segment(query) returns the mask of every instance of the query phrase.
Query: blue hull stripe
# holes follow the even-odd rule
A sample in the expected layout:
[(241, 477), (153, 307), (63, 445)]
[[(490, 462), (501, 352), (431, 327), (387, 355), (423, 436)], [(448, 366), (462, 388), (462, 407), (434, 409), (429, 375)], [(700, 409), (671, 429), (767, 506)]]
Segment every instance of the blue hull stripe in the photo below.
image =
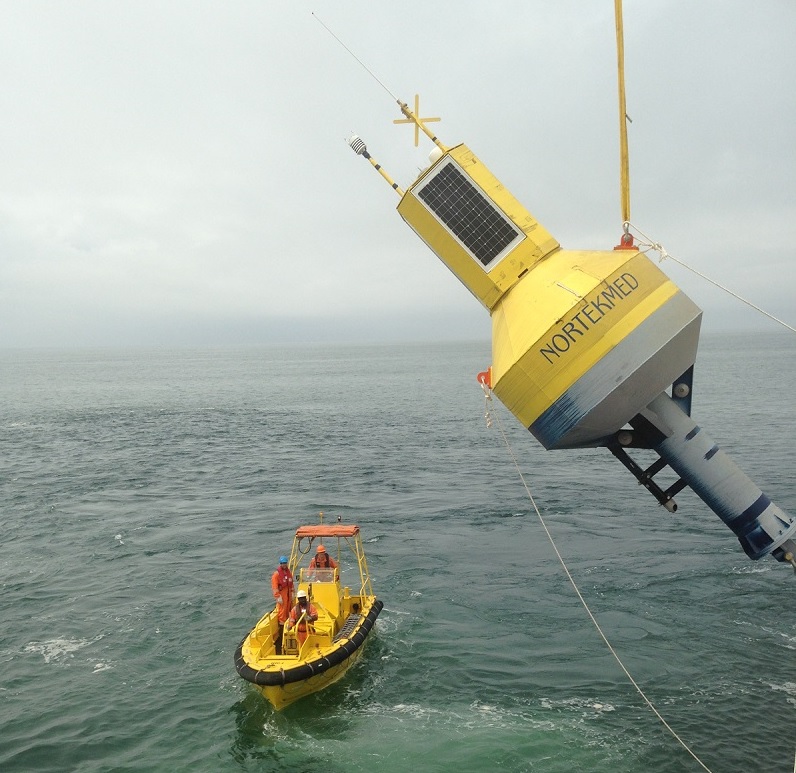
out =
[(765, 494), (761, 493), (760, 497), (742, 513), (736, 518), (732, 520), (730, 526), (737, 535), (743, 534), (748, 526), (754, 522), (771, 504), (771, 501)]

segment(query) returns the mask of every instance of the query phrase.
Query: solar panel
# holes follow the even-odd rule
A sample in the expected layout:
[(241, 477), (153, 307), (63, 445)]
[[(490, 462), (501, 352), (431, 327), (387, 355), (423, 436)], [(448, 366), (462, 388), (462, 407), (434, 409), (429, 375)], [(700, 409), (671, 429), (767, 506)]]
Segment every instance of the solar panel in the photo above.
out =
[(511, 244), (524, 238), (523, 234), (459, 168), (452, 160), (448, 159), (431, 179), (415, 192), (417, 196), (456, 237), (469, 252), (485, 267), (506, 251)]

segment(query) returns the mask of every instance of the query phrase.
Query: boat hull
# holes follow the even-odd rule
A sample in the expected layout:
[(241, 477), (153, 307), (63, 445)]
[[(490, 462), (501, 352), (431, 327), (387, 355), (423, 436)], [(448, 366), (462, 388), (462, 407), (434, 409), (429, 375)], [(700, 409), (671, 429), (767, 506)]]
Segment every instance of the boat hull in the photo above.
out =
[(365, 601), (361, 613), (347, 632), (342, 632), (331, 645), (322, 646), (311, 637), (307, 647), (302, 649), (302, 656), (278, 655), (272, 650), (270, 644), (276, 625), (274, 613), (267, 614), (242, 641), (235, 653), (236, 670), (241, 677), (255, 686), (278, 711), (297, 700), (327, 687), (339, 680), (359, 658), (367, 638), (383, 606), (383, 602), (374, 597)]
[(281, 710), (296, 701), (330, 686), (344, 677), (348, 671), (359, 659), (364, 648), (364, 643), (341, 663), (311, 677), (283, 685), (269, 685), (263, 686), (257, 685), (257, 688), (262, 694), (277, 710)]

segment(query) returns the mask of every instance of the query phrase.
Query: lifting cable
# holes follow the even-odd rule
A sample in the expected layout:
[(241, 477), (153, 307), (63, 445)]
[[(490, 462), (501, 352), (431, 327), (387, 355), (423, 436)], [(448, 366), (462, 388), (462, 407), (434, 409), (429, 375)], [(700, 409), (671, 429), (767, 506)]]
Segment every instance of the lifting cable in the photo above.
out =
[(670, 259), (738, 300), (792, 332), (796, 333), (796, 328), (778, 318), (726, 287), (672, 255), (659, 243), (654, 241), (635, 226), (628, 221), (624, 221), (624, 233), (629, 233), (631, 229), (640, 237), (636, 241), (639, 247), (645, 247), (640, 251), (645, 253), (652, 249), (660, 254), (659, 262)]
[(796, 334), (796, 328), (773, 315), (670, 254), (657, 242), (653, 241), (630, 223), (630, 184), (628, 138), (628, 122), (632, 122), (627, 114), (624, 66), (624, 44), (622, 0), (614, 0), (617, 53), (617, 71), (619, 118), (620, 160), (620, 204), (624, 230), (623, 244), (629, 247), (633, 245), (633, 239), (630, 233), (631, 227), (642, 238), (638, 242), (639, 246), (654, 250), (660, 254), (659, 263), (668, 258), (765, 316)]
[(630, 673), (602, 629), (579, 589), (564, 559), (559, 551), (520, 468), (517, 458), (505, 432), (499, 414), (490, 409), (492, 398), (490, 388), (482, 382), (481, 384), (485, 395), (485, 419), (488, 428), (493, 426), (493, 415), (497, 422), (497, 426), (504, 443), (539, 521), (574, 591), (600, 636), (622, 671), (641, 697), (643, 701), (680, 745), (701, 767), (705, 771), (713, 773), (699, 758), (667, 722)]

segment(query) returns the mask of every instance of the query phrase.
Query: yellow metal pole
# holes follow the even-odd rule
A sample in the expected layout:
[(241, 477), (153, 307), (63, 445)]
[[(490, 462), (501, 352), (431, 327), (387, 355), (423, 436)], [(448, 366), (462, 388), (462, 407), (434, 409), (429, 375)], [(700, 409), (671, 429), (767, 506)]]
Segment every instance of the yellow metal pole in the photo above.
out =
[(400, 196), (403, 196), (404, 192), (392, 179), (375, 159), (371, 157), (363, 140), (356, 135), (352, 135), (347, 142), (357, 155), (361, 155), (369, 161), (369, 162)]
[(615, 15), (617, 46), (620, 134), (620, 173), (621, 195), (621, 208), (623, 222), (628, 222), (630, 218), (629, 154), (628, 149), (627, 122), (624, 71), (624, 53), (622, 0), (615, 0)]
[(369, 162), (400, 196), (403, 196), (404, 191), (400, 188), (375, 159), (374, 159), (368, 154), (363, 153)]

